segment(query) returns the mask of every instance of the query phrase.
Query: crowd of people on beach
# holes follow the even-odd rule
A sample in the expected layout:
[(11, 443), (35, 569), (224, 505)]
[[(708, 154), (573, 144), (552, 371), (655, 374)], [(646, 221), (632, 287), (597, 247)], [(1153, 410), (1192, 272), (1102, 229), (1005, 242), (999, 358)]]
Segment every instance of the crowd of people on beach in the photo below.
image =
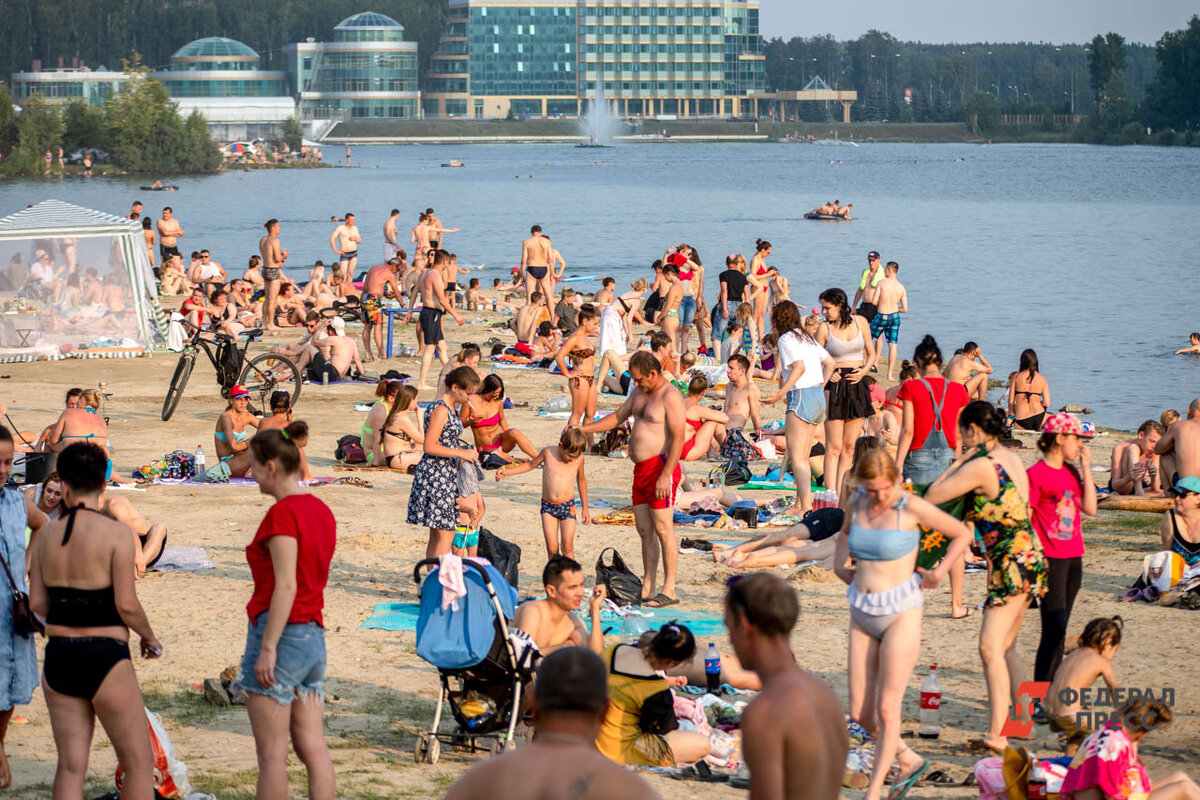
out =
[[(630, 501), (641, 550), (641, 606), (662, 609), (681, 603), (674, 512), (704, 498), (725, 508), (753, 498), (685, 476), (685, 464), (760, 460), (764, 449), (781, 453), (780, 486), (794, 487), (794, 525), (712, 553), (715, 563), (743, 570), (806, 562), (825, 562), (848, 587), (848, 703), (799, 665), (789, 642), (800, 610), (794, 589), (771, 572), (738, 572), (729, 581), (722, 614), (734, 650), (721, 664), (725, 683), (758, 692), (741, 717), (741, 743), (752, 798), (838, 796), (848, 747), (845, 712), (876, 741), (866, 800), (902, 800), (930, 764), (901, 738), (901, 706), (920, 652), (925, 593), (949, 579), (953, 619), (972, 618), (963, 587), (968, 563), (988, 574), (978, 639), (989, 714), (971, 749), (1002, 756), (1010, 744), (1003, 728), (1026, 675), (1017, 637), (1035, 601), (1042, 627), (1032, 677), (1053, 687), (1032, 718), (1048, 722), (1076, 758), (1062, 790), (1083, 800), (1129, 797), (1095, 764), (1120, 756), (1124, 779), (1155, 800), (1198, 800), (1200, 788), (1181, 772), (1152, 784), (1137, 760), (1136, 741), (1172, 718), (1169, 705), (1141, 698), (1094, 731), (1059, 696), (1103, 680), (1113, 690), (1122, 618), (1096, 618), (1085, 625), (1078, 649), (1063, 657), (1085, 560), (1083, 519), (1098, 513), (1089, 442), (1096, 430), (1071, 413), (1051, 411), (1050, 388), (1033, 349), (1023, 351), (1003, 408), (987, 400), (993, 366), (972, 341), (947, 358), (931, 335), (920, 338), (909, 361), (900, 357), (900, 328), (910, 302), (896, 263), (871, 250), (851, 293), (834, 285), (810, 308), (796, 302), (766, 240), (757, 240), (751, 259), (731, 253), (712, 287), (695, 246), (673, 245), (622, 295), (607, 276), (590, 299), (562, 284), (565, 261), (538, 225), (532, 227), (511, 280), (485, 295), (442, 245), (449, 229), (427, 208), (410, 234), (413, 262), (398, 241), (398, 209), (384, 226), (383, 257), (354, 288), (363, 237), (352, 212), (339, 217), (328, 241), (337, 259), (328, 282), (320, 261), (304, 287), (286, 280), (279, 221), (271, 219), (244, 275), (234, 280), (204, 249), (183, 269), (180, 224), (166, 208), (157, 228), (162, 285), (191, 291), (178, 313), (193, 328), (229, 334), (302, 325), (306, 335), (277, 349), (295, 359), (311, 381), (339, 380), (386, 354), (381, 339), (385, 303), (404, 308), (404, 326), (415, 316), (420, 376), (382, 375), (358, 441), (370, 466), (412, 473), (405, 522), (428, 531), (427, 558), (476, 557), (486, 513), (486, 468), (503, 482), (540, 468), (545, 597), (519, 605), (513, 621), (542, 653), (530, 710), (533, 744), (473, 768), (449, 791), (452, 798), (491, 797), (499, 780), (513, 797), (540, 797), (544, 788), (576, 780), (580, 797), (654, 796), (640, 778), (619, 767), (691, 764), (710, 754), (710, 739), (676, 724), (671, 687), (705, 683), (703, 662), (688, 626), (672, 621), (632, 642), (606, 643), (599, 617), (607, 593), (602, 585), (588, 591), (575, 552), (575, 525), (591, 523), (586, 462), (597, 446), (626, 452), (632, 467)], [(7, 487), (0, 496), (4, 554), (13, 596), (23, 592), (48, 637), (41, 681), (58, 749), (55, 797), (81, 796), (95, 717), (100, 719), (124, 769), (126, 796), (151, 797), (153, 760), (128, 643), (134, 631), (145, 659), (163, 655), (134, 583), (161, 555), (168, 531), (105, 490), (113, 471), (98, 391), (69, 392), (62, 416), (39, 435), (0, 428), (0, 477), (8, 479), (16, 451), (56, 451), (58, 470), (26, 494)], [(308, 428), (279, 391), (266, 418), (249, 409), (249, 391), (234, 385), (214, 429), (214, 447), (232, 475), (249, 477), (274, 501), (245, 551), (253, 582), (244, 655), (235, 684), (245, 696), (258, 756), (258, 798), (286, 797), (288, 743), (306, 765), (310, 797), (333, 798), (335, 780), (322, 726), (325, 649), (322, 608), (338, 527), (329, 506), (306, 491)], [(1162, 549), (1200, 565), (1200, 403), (1197, 397), (1182, 418), (1148, 422), (1112, 452), (1110, 492), (1174, 498), (1162, 526)], [(442, 321), (504, 306), (514, 311), (492, 362), (545, 368), (565, 382), (565, 424), (556, 444), (538, 444), (509, 423), (504, 380), (482, 370), (479, 344), (449, 352)], [(0, 665), (0, 744), (14, 705), (29, 702), (38, 676), (33, 642), (15, 613), (0, 630), (13, 658)], [(1026, 469), (1015, 449), (1019, 430), (1036, 433), (1041, 459)], [(782, 431), (763, 424), (764, 409), (782, 407)], [(358, 315), (365, 359), (345, 326)], [(819, 509), (813, 489), (835, 493), (836, 503)], [(0, 746), (0, 787), (12, 780)], [(616, 396), (616, 410), (599, 409), (604, 394)]]

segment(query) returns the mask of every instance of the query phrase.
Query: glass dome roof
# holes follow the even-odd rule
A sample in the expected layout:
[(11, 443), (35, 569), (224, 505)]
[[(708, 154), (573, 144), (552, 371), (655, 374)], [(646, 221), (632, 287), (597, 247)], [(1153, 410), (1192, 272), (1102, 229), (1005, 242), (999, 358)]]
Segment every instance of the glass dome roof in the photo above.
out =
[(348, 17), (336, 26), (335, 30), (344, 29), (381, 28), (403, 30), (403, 26), (393, 19), (383, 14), (370, 11), (365, 11)]
[(250, 47), (238, 41), (222, 37), (209, 37), (196, 40), (184, 46), (173, 54), (172, 59), (195, 58), (229, 58), (233, 60), (259, 59), (258, 54)]

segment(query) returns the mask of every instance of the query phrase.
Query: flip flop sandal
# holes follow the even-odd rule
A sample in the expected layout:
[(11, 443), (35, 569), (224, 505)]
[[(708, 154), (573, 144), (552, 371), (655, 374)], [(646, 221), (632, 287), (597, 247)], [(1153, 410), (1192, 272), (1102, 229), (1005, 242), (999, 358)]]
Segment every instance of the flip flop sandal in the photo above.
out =
[(959, 620), (968, 618), (972, 616), (975, 610), (974, 608), (968, 607), (965, 614), (957, 615), (953, 614), (949, 617), (954, 620)]
[(662, 593), (659, 593), (652, 598), (642, 600), (642, 605), (651, 608), (665, 608), (676, 605), (680, 602), (678, 598), (672, 598)]
[(940, 770), (934, 770), (925, 775), (919, 782), (924, 784), (947, 785), (961, 785), (958, 781), (949, 776), (947, 772)]
[(888, 800), (902, 800), (908, 792), (921, 778), (927, 770), (929, 766), (928, 760), (923, 760), (920, 766), (909, 775), (903, 779), (894, 784), (888, 795)]

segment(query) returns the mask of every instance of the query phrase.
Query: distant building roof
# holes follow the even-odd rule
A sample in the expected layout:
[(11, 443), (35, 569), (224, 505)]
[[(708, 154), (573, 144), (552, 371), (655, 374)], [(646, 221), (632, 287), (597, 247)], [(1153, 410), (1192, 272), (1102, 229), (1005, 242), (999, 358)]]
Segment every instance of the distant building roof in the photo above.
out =
[(208, 37), (193, 41), (181, 48), (173, 54), (172, 60), (189, 59), (219, 59), (228, 58), (232, 60), (259, 59), (258, 53), (248, 46), (238, 41), (223, 37)]
[(371, 11), (365, 11), (348, 17), (336, 26), (334, 30), (343, 29), (360, 29), (367, 28), (390, 29), (398, 29), (403, 30), (403, 26), (389, 16)]

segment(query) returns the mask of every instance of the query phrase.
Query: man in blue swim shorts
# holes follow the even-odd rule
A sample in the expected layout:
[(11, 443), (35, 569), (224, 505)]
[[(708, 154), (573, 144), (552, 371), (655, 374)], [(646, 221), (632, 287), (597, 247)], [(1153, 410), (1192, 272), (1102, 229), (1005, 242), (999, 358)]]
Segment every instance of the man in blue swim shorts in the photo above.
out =
[(888, 347), (888, 381), (895, 381), (900, 321), (900, 314), (907, 312), (907, 296), (905, 287), (897, 278), (899, 266), (897, 262), (891, 261), (885, 266), (884, 279), (878, 284), (877, 297), (878, 314), (870, 321), (870, 333), (877, 344), (871, 370), (875, 372), (882, 348), (882, 342), (886, 340)]

